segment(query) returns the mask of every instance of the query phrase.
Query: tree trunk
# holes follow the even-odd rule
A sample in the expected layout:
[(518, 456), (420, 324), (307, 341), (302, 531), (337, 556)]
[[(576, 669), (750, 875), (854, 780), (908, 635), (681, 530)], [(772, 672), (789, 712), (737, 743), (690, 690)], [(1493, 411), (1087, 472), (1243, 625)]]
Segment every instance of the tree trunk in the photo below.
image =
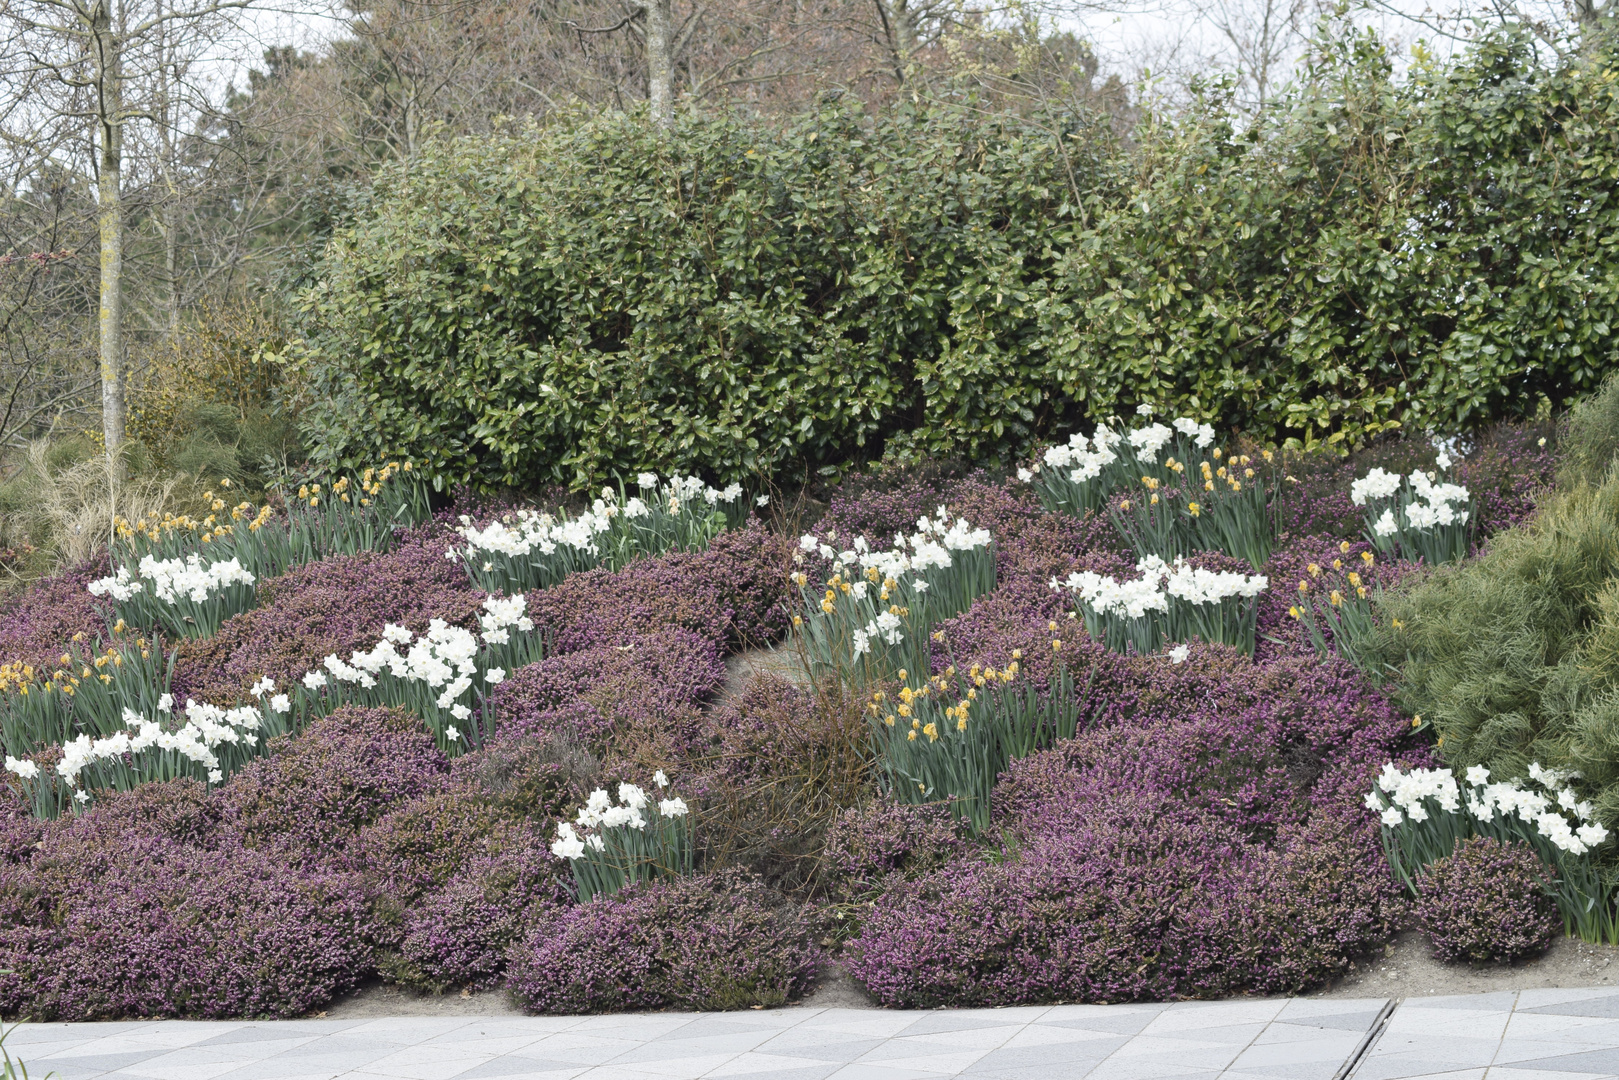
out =
[(93, 12), (93, 46), (97, 52), (97, 120), (100, 149), (97, 184), (100, 258), (99, 352), (105, 445), (109, 454), (116, 454), (123, 442), (125, 429), (122, 330), (124, 221), (121, 202), (121, 59), (119, 53), (121, 43), (113, 30), (110, 0), (100, 0)]
[(661, 127), (668, 127), (673, 118), (674, 60), (672, 53), (672, 0), (646, 0), (645, 46), (648, 66), (649, 110), (654, 123)]

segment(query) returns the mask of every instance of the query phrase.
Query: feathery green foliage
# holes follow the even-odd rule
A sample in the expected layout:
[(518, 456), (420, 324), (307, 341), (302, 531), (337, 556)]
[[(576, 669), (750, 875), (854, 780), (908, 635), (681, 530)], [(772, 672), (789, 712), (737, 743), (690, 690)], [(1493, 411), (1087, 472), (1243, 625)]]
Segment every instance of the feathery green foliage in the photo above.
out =
[(1556, 495), (1532, 524), (1497, 535), (1479, 559), (1438, 570), (1405, 593), (1387, 598), (1385, 627), (1379, 646), (1385, 659), (1399, 666), (1399, 694), (1406, 707), (1438, 729), (1443, 755), (1452, 766), (1487, 765), (1494, 776), (1521, 776), (1531, 762), (1578, 771), (1603, 823), (1619, 824), (1619, 477), (1616, 473), (1600, 487), (1579, 487)]
[(1575, 406), (1566, 417), (1558, 444), (1561, 456), (1560, 481), (1564, 486), (1573, 486), (1580, 483), (1601, 484), (1619, 459), (1619, 374), (1609, 374), (1596, 394)]

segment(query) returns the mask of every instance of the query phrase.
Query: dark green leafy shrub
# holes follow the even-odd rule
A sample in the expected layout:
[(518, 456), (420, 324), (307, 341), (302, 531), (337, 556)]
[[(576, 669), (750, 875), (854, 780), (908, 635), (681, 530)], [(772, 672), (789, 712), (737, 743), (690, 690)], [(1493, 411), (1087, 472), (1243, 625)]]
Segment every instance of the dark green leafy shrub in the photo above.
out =
[(1548, 871), (1531, 849), (1521, 844), (1503, 844), (1489, 837), (1473, 837), (1460, 841), (1453, 854), (1430, 864), (1420, 882), (1414, 913), (1436, 959), (1446, 962), (1458, 961), (1511, 963), (1543, 952), (1563, 929), (1556, 905), (1543, 886)]
[(1319, 48), (1297, 86), (1242, 132), (1221, 100), (1202, 101), (1171, 124), (1148, 123), (1126, 147), (1086, 115), (1005, 116), (968, 99), (922, 100), (869, 116), (839, 104), (780, 122), (689, 111), (663, 132), (626, 115), (559, 119), (547, 127), (425, 145), (406, 167), (387, 169), (332, 242), (320, 281), (304, 298), (301, 355), (313, 388), (307, 441), (331, 464), (410, 456), (443, 484), (594, 486), (650, 466), (730, 479), (827, 475), (885, 454), (1011, 463), (1034, 444), (1146, 402), (1261, 438), (1352, 446), (1391, 428), (1458, 430), (1572, 401), (1597, 388), (1619, 306), (1613, 246), (1619, 209), (1609, 180), (1619, 156), (1619, 90), (1608, 77), (1611, 43), (1555, 54), (1508, 30), (1492, 34), (1447, 65), (1414, 66), (1402, 82), (1379, 43), (1346, 29)]

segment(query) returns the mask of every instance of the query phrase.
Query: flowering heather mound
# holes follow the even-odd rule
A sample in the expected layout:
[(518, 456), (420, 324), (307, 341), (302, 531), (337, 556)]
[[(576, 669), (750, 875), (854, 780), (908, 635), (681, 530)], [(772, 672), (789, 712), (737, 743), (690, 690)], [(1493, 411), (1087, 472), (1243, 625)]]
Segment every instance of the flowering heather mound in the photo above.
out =
[(1243, 992), (1289, 993), (1344, 971), (1350, 957), (1384, 940), (1392, 929), (1397, 895), (1369, 830), (1288, 829), (1271, 849), (1248, 843), (1232, 825), (1155, 791), (1122, 791), (1115, 785), (1112, 797), (1064, 832), (1035, 836), (1014, 859), (999, 863), (972, 858), (894, 888), (879, 900), (848, 952), (849, 969), (882, 1003), (893, 1006), (998, 1005), (1058, 1000), (1099, 1002), (1206, 997)]
[(351, 850), (351, 864), (379, 888), (388, 901), (408, 906), (428, 891), (443, 885), (467, 862), (477, 856), (497, 854), (513, 846), (529, 844), (535, 829), (476, 792), (457, 787), (433, 793), (400, 805), (357, 834)]
[(938, 869), (967, 850), (960, 824), (943, 805), (919, 806), (876, 800), (865, 807), (847, 809), (827, 831), (824, 854), (834, 897), (845, 902), (867, 899), (877, 894), (894, 874), (912, 877)]
[[(558, 724), (552, 713), (580, 703), (589, 703), (606, 725), (619, 716), (660, 716), (694, 708), (717, 692), (725, 684), (726, 670), (715, 642), (690, 630), (670, 629), (628, 637), (620, 644), (603, 645), (557, 655), (520, 669), (498, 687), (492, 697), (504, 729), (534, 732), (551, 730)], [(589, 741), (598, 732), (585, 714), (584, 723), (575, 727), (575, 733)]]
[(769, 534), (756, 524), (719, 535), (707, 550), (636, 560), (620, 571), (594, 570), (577, 574), (531, 598), (529, 612), (536, 623), (550, 630), (552, 654), (625, 644), (637, 636), (675, 626), (702, 635), (727, 652), (746, 645), (765, 643), (779, 636), (787, 626), (785, 607), (793, 547), (791, 540)]
[(548, 853), (543, 842), (536, 839), (496, 855), (476, 857), (405, 914), (403, 936), (397, 954), (383, 964), (384, 973), (393, 981), (430, 992), (441, 992), (454, 987), (489, 989), (504, 976), (509, 949), (539, 927), (554, 921), (572, 902), (571, 880), (565, 867)]
[(1437, 959), (1448, 962), (1463, 961), (1510, 964), (1543, 952), (1562, 930), (1562, 921), (1545, 885), (1551, 873), (1527, 844), (1503, 844), (1489, 837), (1474, 836), (1460, 841), (1452, 854), (1429, 865), (1421, 880), (1413, 912)]
[(1387, 937), (1399, 909), (1398, 894), (1360, 800), (1381, 762), (1391, 757), (1407, 723), (1347, 667), (1296, 657), (1261, 666), (1220, 647), (1196, 647), (1180, 666), (1160, 657), (1122, 658), (1088, 647), (1075, 655), (1096, 663), (1088, 731), (1054, 749), (1014, 762), (995, 795), (996, 821), (1017, 838), (1016, 855), (1000, 863), (969, 855), (913, 881), (893, 881), (850, 946), (850, 971), (886, 1004), (910, 1006), (1197, 997), (1246, 992), (1290, 992), (1340, 974), (1353, 956)]
[(508, 983), (514, 997), (530, 1012), (556, 1014), (672, 1009), (721, 1010), (780, 1005), (799, 997), (811, 982), (823, 959), (803, 912), (755, 882), (735, 873), (720, 873), (631, 887), (611, 898), (601, 898), (567, 909), (554, 923), (540, 928), (511, 952)]
[[(1129, 552), (1105, 514), (1091, 514), (1082, 519), (1044, 512), (1038, 500), (1024, 484), (1009, 486), (994, 483), (980, 473), (950, 485), (946, 492), (952, 512), (970, 521), (976, 527), (989, 529), (996, 538), (998, 570), (1002, 581), (1027, 575), (1042, 582), (1053, 576), (1064, 577), (1078, 567), (1073, 562), (1075, 555), (1105, 562)], [(1132, 553), (1125, 562), (1132, 567), (1135, 560)]]
[[(1137, 560), (1106, 517), (1045, 513), (1028, 484), (953, 465), (886, 470), (844, 484), (815, 530), (887, 542), (941, 507), (994, 534), (998, 581), (905, 662), (1016, 670), (1042, 694), (1062, 672), (1077, 693), (1078, 734), (997, 768), (987, 828), (957, 819), (946, 795), (930, 806), (899, 805), (875, 789), (869, 687), (821, 693), (770, 674), (723, 698), (728, 653), (781, 638), (789, 628), (798, 543), (755, 524), (720, 534), (706, 550), (638, 558), (619, 571), (587, 571), (526, 595), (526, 611), (547, 644), (542, 661), (503, 660), (504, 680), (484, 685), (497, 729), (443, 751), (417, 714), (349, 705), (267, 745), (216, 787), (184, 779), (103, 794), (62, 821), (39, 822), (17, 795), (0, 799), (0, 1012), (63, 1020), (151, 1016), (300, 1016), (373, 975), (428, 993), (507, 985), (526, 1010), (551, 1013), (776, 1006), (802, 995), (824, 958), (818, 943), (840, 913), (848, 967), (885, 1005), (916, 1006), (1167, 999), (1298, 991), (1342, 975), (1352, 957), (1382, 944), (1408, 912), (1363, 799), (1382, 765), (1435, 766), (1435, 752), (1390, 701), (1416, 684), (1378, 689), (1345, 661), (1319, 659), (1289, 608), (1310, 565), (1341, 559), (1375, 586), (1396, 587), (1419, 567), (1379, 556), (1369, 571), (1348, 484), (1374, 465), (1403, 473), (1433, 464), (1435, 450), (1420, 440), (1387, 440), (1352, 458), (1290, 455), (1280, 537), (1266, 565), (1255, 656), (1207, 643), (1148, 656), (1119, 655), (1090, 640), (1067, 594), (1048, 587), (1076, 570), (1132, 578)], [(472, 629), (485, 597), (449, 559), (454, 514), (442, 512), (388, 553), (329, 558), (260, 584), (262, 606), (227, 621), (217, 636), (182, 644), (173, 692), (229, 705), (265, 674), (285, 688), (328, 656), (372, 648), (389, 621), (421, 633), (433, 618)], [(1511, 961), (1541, 949), (1558, 928), (1533, 854), (1473, 840), (1425, 871), (1415, 913), (1441, 958)], [(577, 902), (576, 870), (551, 844), (596, 789), (646, 783), (661, 770), (690, 807), (697, 872)], [(1533, 427), (1489, 432), (1455, 472), (1478, 499), (1481, 534), (1522, 520), (1555, 468)], [(85, 583), (107, 571), (104, 561), (37, 584), (0, 615), (0, 660), (51, 660), (75, 633), (103, 627)], [(1247, 572), (1235, 559), (1202, 552), (1195, 566)], [(15, 761), (6, 783), (28, 791), (31, 766)], [(47, 773), (65, 754), (48, 746), (32, 762)]]
[(44, 667), (50, 665), (76, 634), (84, 634), (87, 640), (106, 633), (105, 605), (87, 592), (87, 583), (110, 574), (110, 562), (104, 553), (81, 565), (35, 582), (25, 591), (6, 600), (4, 613), (0, 615), (0, 663), (16, 663)]
[(484, 595), (470, 585), (462, 567), (443, 558), (448, 542), (441, 530), (429, 525), (417, 530), (390, 552), (339, 556), (308, 564), (263, 584), (263, 606), (230, 618), (214, 637), (183, 644), (175, 667), (175, 696), (183, 701), (188, 695), (220, 704), (236, 700), (258, 678), (268, 676), (283, 686), (297, 679), (332, 653), (344, 658), (375, 645), (386, 623), (393, 622), (421, 634), (435, 617), (457, 626), (473, 627)]
[[(127, 1016), (298, 1016), (355, 986), (372, 968), (369, 913), (354, 879), (296, 868), (285, 860), (223, 840), (208, 848), (167, 834), (196, 826), (198, 793), (169, 785), (152, 785), (137, 808), (121, 807), (117, 798), (84, 819), (51, 826), (37, 851), (0, 871), (0, 1011), (39, 1019), (88, 1020)], [(161, 809), (166, 794), (179, 805), (170, 814)]]
[(344, 707), (311, 724), (296, 738), (284, 741), (271, 755), (248, 764), (218, 794), (219, 801), (231, 811), (234, 829), (243, 843), (252, 846), (285, 846), (306, 851), (315, 859), (341, 850), (363, 826), (367, 826), (396, 804), (426, 794), (446, 773), (450, 765), (418, 718), (396, 710)]

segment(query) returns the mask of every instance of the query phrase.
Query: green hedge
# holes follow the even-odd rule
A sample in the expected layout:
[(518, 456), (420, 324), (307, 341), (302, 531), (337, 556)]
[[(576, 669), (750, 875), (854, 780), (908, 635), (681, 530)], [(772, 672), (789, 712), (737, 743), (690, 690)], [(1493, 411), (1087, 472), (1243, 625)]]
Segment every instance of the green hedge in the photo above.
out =
[(1394, 424), (1452, 431), (1566, 402), (1592, 390), (1611, 361), (1610, 327), (1619, 315), (1619, 99), (1612, 55), (1587, 53), (1548, 67), (1522, 38), (1487, 39), (1449, 67), (1421, 66), (1399, 83), (1374, 40), (1346, 34), (1256, 127), (1239, 131), (1216, 101), (1146, 125), (1126, 142), (1091, 117), (989, 113), (969, 98), (922, 101), (871, 117), (840, 103), (780, 123), (690, 111), (662, 135), (636, 116), (571, 117), (493, 137), (430, 144), (412, 164), (386, 170), (331, 243), (320, 283), (303, 297), (303, 351), (317, 390), (309, 440), (335, 465), (410, 455), (444, 483), (592, 486), (646, 467), (700, 471), (716, 480), (809, 477), (893, 451), (1007, 461), (1040, 440), (1147, 401), (1268, 439), (1360, 441)]

